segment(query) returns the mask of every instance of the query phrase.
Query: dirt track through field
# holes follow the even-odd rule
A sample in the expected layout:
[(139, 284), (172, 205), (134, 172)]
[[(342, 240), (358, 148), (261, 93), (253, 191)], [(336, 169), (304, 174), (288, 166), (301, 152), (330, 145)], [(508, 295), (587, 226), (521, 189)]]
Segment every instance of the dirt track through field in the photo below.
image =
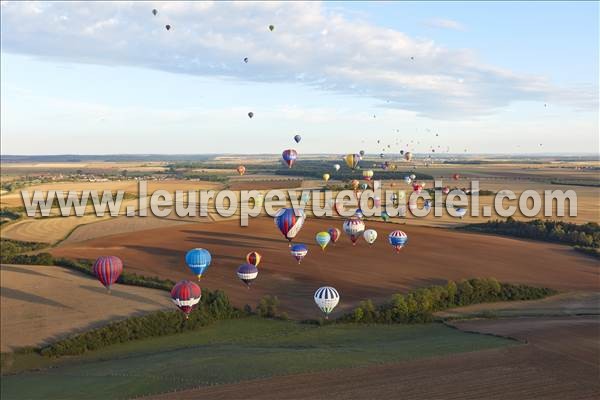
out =
[[(205, 247), (212, 253), (213, 262), (202, 282), (202, 286), (211, 289), (224, 289), (236, 305), (255, 304), (266, 294), (277, 295), (281, 301), (281, 308), (293, 317), (315, 317), (319, 315), (312, 298), (314, 291), (324, 284), (335, 286), (341, 294), (341, 303), (336, 312), (347, 311), (365, 297), (381, 302), (394, 293), (417, 287), (474, 277), (494, 277), (502, 281), (550, 287), (561, 290), (597, 291), (599, 271), (596, 260), (576, 252), (567, 246), (449, 230), (366, 221), (367, 227), (378, 230), (380, 236), (372, 247), (361, 240), (354, 248), (344, 233), (336, 245), (330, 244), (325, 252), (321, 251), (314, 241), (314, 234), (331, 226), (341, 228), (342, 220), (308, 219), (295, 241), (309, 245), (309, 253), (300, 266), (290, 255), (287, 242), (275, 227), (272, 219), (258, 218), (250, 220), (250, 227), (243, 228), (235, 221), (178, 225), (157, 229), (113, 235), (77, 243), (64, 243), (51, 251), (56, 256), (93, 259), (101, 255), (112, 254), (122, 258), (128, 271), (150, 276), (155, 275), (175, 280), (194, 278), (184, 263), (185, 252), (194, 247)], [(259, 251), (263, 256), (257, 281), (249, 291), (236, 278), (235, 271), (245, 260), (245, 255), (252, 250)], [(387, 242), (387, 235), (394, 229), (403, 229), (409, 236), (409, 243), (398, 255)]]
[(281, 377), (220, 386), (208, 387), (151, 397), (156, 400), (181, 400), (207, 398), (214, 400), (247, 399), (275, 400), (288, 399), (517, 399), (591, 399), (600, 397), (599, 364), (600, 355), (599, 338), (600, 320), (596, 317), (566, 317), (562, 318), (549, 318), (498, 320), (480, 320), (456, 323), (459, 329), (512, 336), (528, 343), (524, 345), (386, 365)]

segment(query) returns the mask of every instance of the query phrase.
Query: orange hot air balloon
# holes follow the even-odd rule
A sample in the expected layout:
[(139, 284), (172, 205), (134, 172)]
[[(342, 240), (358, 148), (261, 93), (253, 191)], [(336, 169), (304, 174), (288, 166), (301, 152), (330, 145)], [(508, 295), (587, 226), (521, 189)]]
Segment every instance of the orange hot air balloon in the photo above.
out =
[(361, 183), (357, 180), (355, 179), (351, 181), (351, 186), (353, 190), (357, 190), (360, 184)]
[(237, 172), (238, 172), (240, 176), (244, 174), (246, 170), (245, 166), (241, 165), (237, 167)]

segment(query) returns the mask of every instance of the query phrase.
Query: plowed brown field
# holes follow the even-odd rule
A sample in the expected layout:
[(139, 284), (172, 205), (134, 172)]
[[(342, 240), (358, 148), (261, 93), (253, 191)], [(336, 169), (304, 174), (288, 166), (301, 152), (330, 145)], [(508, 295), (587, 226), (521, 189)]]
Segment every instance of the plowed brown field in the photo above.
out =
[[(576, 252), (566, 246), (449, 230), (406, 225), (402, 226), (369, 221), (366, 226), (377, 230), (380, 237), (371, 247), (361, 240), (354, 248), (344, 234), (336, 245), (330, 244), (323, 253), (314, 242), (314, 234), (331, 226), (341, 227), (341, 220), (308, 219), (295, 241), (309, 244), (309, 254), (299, 266), (290, 254), (287, 242), (274, 226), (272, 219), (259, 218), (250, 220), (250, 226), (242, 229), (235, 220), (216, 223), (186, 224), (109, 236), (76, 243), (64, 243), (51, 251), (56, 256), (92, 259), (100, 255), (113, 254), (122, 258), (128, 271), (150, 276), (155, 275), (175, 280), (194, 278), (184, 263), (185, 252), (192, 247), (205, 247), (212, 253), (213, 261), (202, 282), (202, 287), (224, 289), (236, 305), (256, 304), (261, 297), (267, 294), (277, 295), (281, 301), (281, 308), (293, 317), (316, 317), (318, 313), (312, 298), (313, 291), (325, 283), (337, 287), (342, 297), (337, 312), (347, 311), (362, 299), (369, 298), (380, 301), (396, 292), (431, 284), (444, 283), (449, 279), (457, 280), (474, 277), (494, 277), (501, 281), (530, 284), (564, 290), (597, 290), (599, 271), (596, 260)], [(253, 250), (259, 251), (263, 256), (258, 279), (250, 291), (236, 279), (235, 270), (244, 260), (246, 253)], [(403, 229), (409, 236), (409, 244), (397, 255), (387, 242), (387, 236), (392, 229)]]

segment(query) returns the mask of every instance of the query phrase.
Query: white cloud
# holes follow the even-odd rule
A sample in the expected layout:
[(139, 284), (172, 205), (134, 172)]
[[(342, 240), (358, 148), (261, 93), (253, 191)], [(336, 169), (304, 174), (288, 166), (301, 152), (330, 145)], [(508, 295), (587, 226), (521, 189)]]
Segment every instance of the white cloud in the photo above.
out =
[[(467, 50), (453, 50), (443, 47), (431, 40), (414, 38), (395, 30), (348, 18), (315, 2), (170, 2), (166, 3), (126, 2), (10, 2), (2, 4), (2, 51), (48, 57), (67, 61), (113, 65), (126, 65), (194, 75), (223, 77), (256, 82), (292, 82), (338, 93), (372, 97), (380, 100), (387, 107), (413, 111), (425, 116), (440, 118), (454, 118), (491, 113), (516, 101), (547, 101), (551, 99), (581, 108), (597, 108), (597, 90), (594, 86), (581, 89), (555, 87), (543, 77), (524, 75), (486, 65)], [(435, 20), (440, 26), (458, 28), (456, 21)], [(269, 24), (276, 25), (273, 33), (268, 30)], [(159, 10), (157, 17), (152, 15), (153, 7)], [(166, 24), (173, 26), (169, 32), (163, 28)], [(250, 58), (247, 64), (242, 61), (244, 57)]]
[(453, 30), (460, 31), (465, 31), (466, 29), (464, 25), (459, 22), (455, 20), (442, 18), (435, 18), (427, 20), (426, 23), (429, 26), (437, 28)]

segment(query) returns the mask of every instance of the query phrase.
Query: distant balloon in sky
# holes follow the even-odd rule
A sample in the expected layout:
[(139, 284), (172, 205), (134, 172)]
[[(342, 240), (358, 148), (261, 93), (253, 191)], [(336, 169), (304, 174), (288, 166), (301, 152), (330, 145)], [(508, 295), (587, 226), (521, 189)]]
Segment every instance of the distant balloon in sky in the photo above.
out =
[(248, 63), (248, 59), (249, 61), (248, 57), (246, 57), (242, 60), (246, 63)]
[(165, 24), (165, 28), (168, 32), (171, 28), (171, 25), (167, 24), (166, 26)]
[(250, 112), (247, 114), (249, 118), (253, 118), (254, 114), (253, 112)]
[(268, 27), (270, 31), (273, 31), (275, 29), (274, 25), (269, 25), (269, 27)]
[(322, 177), (325, 182), (327, 182), (330, 178), (330, 174), (326, 173), (322, 175)]
[(335, 171), (339, 171), (340, 167), (341, 168), (340, 164), (336, 164), (338, 163), (334, 164), (333, 166), (335, 170)]
[(299, 143), (301, 141), (301, 137), (300, 135), (296, 135), (295, 134), (294, 139), (296, 142), (297, 143)]
[(237, 167), (237, 171), (240, 176), (244, 175), (244, 174), (246, 170), (245, 166), (241, 165)]
[(157, 9), (153, 9), (152, 12), (152, 13), (155, 17), (158, 13)]

